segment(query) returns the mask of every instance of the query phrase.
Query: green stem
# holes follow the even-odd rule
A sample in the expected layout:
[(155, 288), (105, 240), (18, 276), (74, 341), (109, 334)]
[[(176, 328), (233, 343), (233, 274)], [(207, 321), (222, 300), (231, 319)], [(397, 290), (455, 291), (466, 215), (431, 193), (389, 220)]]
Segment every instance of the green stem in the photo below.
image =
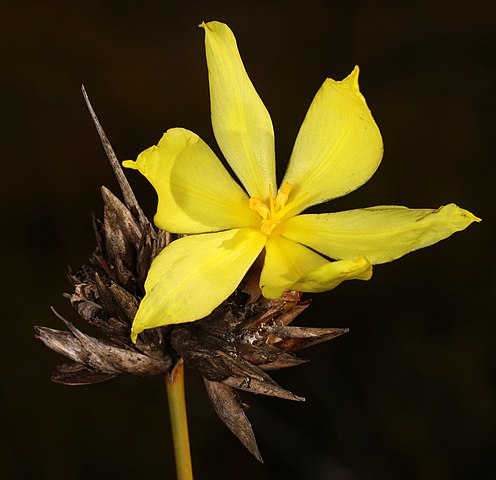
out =
[(181, 358), (172, 371), (166, 375), (166, 383), (172, 432), (177, 476), (177, 480), (193, 480), (192, 467), (189, 440), (184, 387), (184, 363)]

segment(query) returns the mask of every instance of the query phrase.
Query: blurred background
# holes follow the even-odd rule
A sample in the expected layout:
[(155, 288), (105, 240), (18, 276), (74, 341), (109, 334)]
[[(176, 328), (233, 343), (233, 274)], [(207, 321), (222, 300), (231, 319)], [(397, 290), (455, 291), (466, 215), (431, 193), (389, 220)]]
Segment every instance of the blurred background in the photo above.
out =
[[(3, 330), (1, 376), (2, 425), (1, 476), (6, 479), (82, 479), (175, 478), (165, 391), (162, 378), (121, 377), (96, 386), (68, 387), (49, 382), (50, 371), (64, 360), (34, 339), (33, 324), (62, 328), (61, 322), (50, 313), (50, 304), (77, 324), (78, 318), (61, 294), (72, 289), (66, 278), (68, 264), (77, 269), (95, 247), (89, 214), (101, 215), (100, 185), (119, 191), (81, 96), (80, 86), (83, 82), (120, 160), (134, 159), (139, 152), (157, 142), (164, 130), (178, 125), (193, 130), (218, 152), (210, 126), (208, 88), (201, 22), (216, 19), (228, 23), (235, 32), (245, 65), (274, 122), (280, 176), (310, 101), (326, 76), (341, 80), (357, 63), (361, 68), (361, 87), (386, 142), (384, 161), (372, 180), (357, 191), (323, 207), (327, 212), (388, 203), (430, 209), (453, 201), (483, 218), (483, 222), (431, 248), (414, 253), (394, 263), (376, 267), (371, 282), (350, 282), (329, 293), (316, 295), (312, 307), (299, 318), (300, 325), (350, 327), (349, 334), (303, 353), (311, 363), (273, 375), (280, 384), (307, 399), (302, 405), (269, 398), (244, 396), (265, 463), (261, 466), (227, 430), (213, 412), (198, 373), (187, 370), (187, 392), (193, 457), (196, 478), (365, 480), (370, 479), (484, 479), (493, 468), (496, 424), (494, 297), (496, 293), (494, 131), (496, 54), (495, 43), (496, 9), (491, 1), (464, 2), (331, 1), (148, 1), (18, 2), (6, 0), (1, 3), (1, 124), (2, 278)], [(133, 171), (128, 176), (146, 212), (154, 214), (155, 192)]]

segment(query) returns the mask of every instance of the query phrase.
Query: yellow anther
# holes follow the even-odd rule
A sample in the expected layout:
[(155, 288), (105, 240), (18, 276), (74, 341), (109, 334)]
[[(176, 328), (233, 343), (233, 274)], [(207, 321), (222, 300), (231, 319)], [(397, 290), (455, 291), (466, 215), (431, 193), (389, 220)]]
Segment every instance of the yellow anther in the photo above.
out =
[(292, 188), (292, 184), (290, 182), (284, 181), (281, 186), (275, 200), (275, 210), (277, 211), (283, 208), (288, 200), (289, 194)]
[(249, 207), (260, 215), (263, 220), (267, 220), (269, 218), (270, 214), (270, 210), (260, 198), (253, 197), (249, 199)]
[(292, 187), (292, 183), (284, 181), (279, 190), (275, 199), (270, 193), (269, 198), (269, 206), (261, 198), (255, 197), (249, 198), (249, 207), (260, 215), (261, 219), (260, 230), (267, 235), (271, 235), (273, 231), (280, 222), (280, 217), (279, 212), (285, 206)]

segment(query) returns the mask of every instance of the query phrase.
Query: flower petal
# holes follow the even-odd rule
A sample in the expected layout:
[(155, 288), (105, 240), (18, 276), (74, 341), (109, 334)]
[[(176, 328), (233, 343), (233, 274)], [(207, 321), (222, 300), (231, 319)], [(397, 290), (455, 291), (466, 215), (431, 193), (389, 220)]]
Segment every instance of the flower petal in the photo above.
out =
[(325, 214), (302, 215), (294, 217), (281, 224), (278, 231), (287, 238), (304, 244), (331, 258), (348, 259), (363, 255), (373, 264), (380, 264), (394, 260), (412, 251), (429, 246), (448, 237), (452, 234), (465, 228), (473, 222), (480, 220), (469, 212), (458, 207), (454, 203), (435, 209), (410, 209), (399, 206), (382, 206)]
[(291, 288), (294, 283), (303, 276), (329, 262), (319, 255), (304, 246), (279, 236), (273, 236), (267, 241), (265, 259), (260, 279), (260, 287), (265, 298), (279, 298), (283, 292)]
[(311, 272), (293, 285), (294, 290), (305, 292), (321, 292), (333, 289), (346, 280), (369, 280), (372, 275), (372, 266), (368, 260), (363, 256), (353, 260), (341, 260), (333, 262), (329, 262), (321, 267)]
[(257, 197), (267, 201), (271, 192), (274, 196), (276, 192), (275, 169), (274, 138), (272, 121), (266, 108), (249, 79), (239, 54), (235, 37), (227, 25), (217, 22), (201, 23), (205, 31), (205, 41), (209, 80), (213, 130), (219, 146), (229, 164), (251, 197)]
[(270, 237), (266, 245), (266, 254), (260, 280), (260, 287), (264, 296), (268, 298), (278, 298), (287, 290), (291, 289), (306, 292), (317, 292), (329, 290), (335, 287), (345, 280), (353, 278), (369, 279), (372, 271), (369, 262), (363, 257), (355, 261), (346, 260), (334, 262), (330, 262), (308, 248), (300, 244), (279, 236)]
[(258, 229), (244, 228), (214, 233), (184, 237), (171, 243), (154, 260), (149, 271), (145, 286), (146, 295), (141, 302), (132, 326), (132, 340), (136, 341), (137, 335), (146, 329), (173, 324), (195, 321), (208, 315), (234, 291), (263, 248), (267, 238)]
[(355, 67), (352, 73), (342, 81), (327, 79), (317, 93), (310, 107), (298, 134), (284, 180), (293, 185), (287, 217), (298, 213), (312, 205), (345, 195), (363, 185), (373, 174), (379, 166), (383, 152), (382, 138), (364, 98), (359, 91), (358, 80), (359, 67)]
[(157, 145), (149, 148), (140, 154), (135, 162), (131, 161), (122, 162), (125, 167), (138, 169), (150, 182), (158, 193), (158, 206), (154, 221), (159, 228), (175, 233), (201, 233), (239, 227), (254, 226), (259, 222), (257, 214), (249, 208), (247, 195), (229, 174), (222, 164), (208, 146), (195, 134), (183, 128), (175, 128), (167, 131)]

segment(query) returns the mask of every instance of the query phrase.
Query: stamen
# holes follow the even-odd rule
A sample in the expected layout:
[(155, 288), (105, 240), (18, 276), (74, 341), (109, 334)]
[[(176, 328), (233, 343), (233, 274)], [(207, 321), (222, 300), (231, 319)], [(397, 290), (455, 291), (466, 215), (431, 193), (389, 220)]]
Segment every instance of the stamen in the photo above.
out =
[(275, 207), (276, 211), (278, 211), (284, 207), (288, 199), (289, 195), (290, 192), (292, 188), (292, 184), (290, 182), (284, 181), (282, 184), (276, 197), (275, 203)]
[(268, 219), (270, 214), (270, 210), (260, 198), (252, 197), (249, 200), (249, 207), (260, 215), (263, 220), (267, 220)]
[(269, 199), (269, 205), (271, 214), (273, 214), (275, 211), (275, 201), (274, 197), (272, 193), (272, 191), (270, 188)]
[(270, 235), (280, 222), (281, 217), (280, 212), (285, 206), (289, 196), (292, 186), (291, 182), (284, 181), (281, 186), (275, 198), (272, 194), (272, 192), (269, 194), (268, 205), (261, 198), (255, 197), (249, 198), (249, 207), (260, 215), (261, 219), (260, 229), (265, 235)]

